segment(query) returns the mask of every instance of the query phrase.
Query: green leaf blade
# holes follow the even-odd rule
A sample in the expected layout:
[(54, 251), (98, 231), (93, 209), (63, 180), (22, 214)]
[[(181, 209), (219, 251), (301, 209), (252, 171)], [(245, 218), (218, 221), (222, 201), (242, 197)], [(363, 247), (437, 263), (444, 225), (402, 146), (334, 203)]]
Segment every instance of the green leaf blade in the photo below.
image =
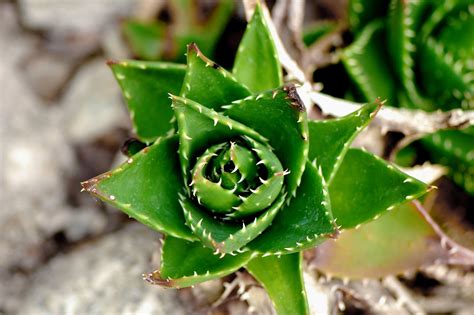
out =
[(138, 56), (140, 59), (151, 60), (158, 60), (164, 53), (166, 26), (164, 23), (157, 21), (149, 21), (145, 22), (133, 20), (126, 20), (122, 26), (123, 33), (128, 41), (134, 54)]
[(178, 140), (176, 136), (158, 139), (154, 144), (135, 155), (117, 169), (82, 183), (85, 190), (95, 195), (101, 199), (115, 206), (138, 221), (158, 231), (184, 239), (192, 240), (197, 239), (185, 224), (185, 219), (178, 201), (178, 193), (182, 191), (183, 187), (179, 163), (177, 158)]
[(298, 186), (306, 164), (306, 160), (309, 148), (307, 119), (304, 106), (298, 96), (294, 86), (290, 85), (279, 89), (252, 96), (234, 103), (226, 107), (224, 114), (237, 121), (253, 129), (264, 137), (268, 139), (270, 146), (274, 148), (275, 155), (279, 158), (283, 168), (291, 171), (286, 177), (286, 183), (288, 191), (290, 195), (294, 194)]
[(395, 83), (389, 78), (393, 77), (392, 71), (386, 61), (389, 57), (385, 47), (384, 36), (384, 25), (382, 20), (377, 20), (372, 22), (364, 28), (356, 40), (349, 47), (345, 49), (342, 58), (343, 63), (349, 74), (365, 98), (364, 101), (371, 102), (378, 98), (387, 99), (390, 105), (396, 103)]
[(264, 255), (278, 255), (296, 252), (305, 248), (309, 248), (319, 243), (326, 238), (336, 233), (336, 229), (332, 219), (330, 201), (322, 173), (315, 166), (309, 162), (302, 177), (302, 182), (296, 193), (296, 198), (291, 199), (290, 203), (282, 208), (273, 221), (272, 225), (267, 228), (260, 236), (247, 245), (248, 249), (258, 252)]
[(316, 266), (321, 271), (340, 277), (357, 279), (366, 278), (377, 278), (416, 270), (422, 266), (433, 264), (437, 258), (444, 254), (439, 242), (437, 242), (438, 236), (431, 226), (416, 209), (412, 203), (407, 203), (396, 207), (376, 220), (363, 225), (361, 228), (342, 231), (337, 240), (330, 240), (314, 249), (316, 254), (311, 264)]
[(233, 256), (219, 257), (218, 255), (214, 255), (211, 249), (204, 247), (198, 242), (192, 242), (168, 236), (164, 240), (162, 249), (161, 264), (161, 269), (145, 276), (145, 279), (151, 283), (169, 287), (180, 288), (188, 287), (198, 283), (222, 277), (234, 272), (247, 263), (251, 257), (250, 253), (246, 253)]
[(205, 57), (199, 49), (196, 44), (193, 43), (188, 45), (187, 62), (187, 69), (186, 74), (180, 95), (181, 97), (185, 97), (217, 111), (221, 110), (221, 106), (246, 97), (250, 95), (250, 91), (235, 79), (233, 75), (212, 61)]
[(180, 143), (179, 150), (183, 175), (187, 178), (190, 166), (194, 161), (198, 152), (201, 152), (213, 145), (228, 141), (232, 141), (236, 136), (248, 136), (262, 143), (266, 143), (267, 139), (249, 127), (224, 115), (206, 107), (194, 101), (180, 97), (172, 96), (174, 109), (178, 125), (178, 131), (180, 138)]
[(313, 120), (308, 122), (310, 144), (308, 158), (311, 162), (316, 159), (317, 164), (321, 166), (325, 180), (330, 183), (339, 166), (343, 160), (346, 152), (354, 139), (369, 123), (381, 107), (381, 102), (370, 103), (365, 105), (355, 112), (341, 118), (317, 121)]
[(240, 43), (232, 72), (236, 76), (237, 80), (247, 86), (253, 93), (277, 88), (283, 84), (282, 72), (277, 53), (271, 34), (265, 21), (261, 7), (257, 4), (252, 18), (247, 27), (242, 40)]
[(185, 73), (185, 67), (181, 65), (161, 62), (148, 62), (127, 60), (118, 62), (108, 62), (122, 90), (127, 105), (129, 110), (133, 125), (139, 139), (145, 142), (152, 142), (157, 138), (164, 135), (174, 127), (171, 121), (174, 116), (171, 107), (171, 102), (168, 97), (168, 93), (178, 94), (181, 88)]
[(218, 253), (223, 254), (236, 252), (241, 252), (241, 248), (261, 234), (272, 222), (282, 206), (285, 200), (285, 196), (283, 193), (272, 205), (258, 216), (255, 217), (254, 221), (238, 223), (230, 221), (217, 220), (209, 215), (202, 209), (186, 198), (182, 198), (181, 203), (185, 214), (186, 222), (193, 232), (207, 247), (215, 249)]
[(275, 256), (263, 257), (258, 257), (249, 261), (246, 268), (263, 286), (269, 295), (274, 305), (278, 315), (309, 314), (308, 304), (302, 276), (302, 256), (300, 252), (279, 257)]
[(329, 187), (332, 211), (334, 217), (342, 228), (351, 228), (372, 219), (389, 208), (405, 202), (409, 200), (415, 199), (424, 194), (427, 190), (427, 186), (421, 182), (405, 174), (376, 156), (364, 151), (357, 149), (349, 149), (344, 160)]
[(449, 175), (454, 181), (457, 184), (464, 188), (469, 194), (474, 195), (474, 126), (464, 130), (442, 130), (421, 139), (421, 143), (429, 152), (432, 161), (448, 166), (450, 169)]

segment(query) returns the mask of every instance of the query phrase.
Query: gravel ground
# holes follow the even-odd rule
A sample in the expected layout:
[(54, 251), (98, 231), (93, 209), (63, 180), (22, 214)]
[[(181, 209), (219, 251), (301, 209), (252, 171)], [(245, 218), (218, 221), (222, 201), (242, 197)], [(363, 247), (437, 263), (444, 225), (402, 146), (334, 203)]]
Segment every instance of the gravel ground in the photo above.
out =
[[(141, 274), (158, 267), (159, 235), (132, 221), (117, 211), (80, 192), (80, 182), (107, 170), (123, 158), (117, 153), (121, 144), (129, 135), (130, 125), (118, 86), (105, 63), (105, 59), (131, 57), (119, 31), (119, 19), (144, 10), (153, 0), (18, 0), (0, 2), (0, 232), (0, 314), (189, 314), (204, 313), (244, 315), (251, 310), (257, 314), (272, 314), (272, 308), (264, 291), (245, 273), (179, 291), (150, 286), (141, 279)], [(387, 289), (387, 285), (379, 281), (345, 283), (337, 279), (329, 279), (313, 270), (306, 270), (305, 277), (312, 314), (361, 313), (408, 314), (413, 311), (407, 301), (401, 301), (398, 294)], [(425, 270), (422, 274), (411, 274), (399, 279), (417, 303), (430, 312), (440, 310), (448, 314), (472, 314), (474, 307), (474, 278), (471, 270), (453, 269), (441, 266)], [(225, 288), (236, 287), (225, 301), (218, 300)]]

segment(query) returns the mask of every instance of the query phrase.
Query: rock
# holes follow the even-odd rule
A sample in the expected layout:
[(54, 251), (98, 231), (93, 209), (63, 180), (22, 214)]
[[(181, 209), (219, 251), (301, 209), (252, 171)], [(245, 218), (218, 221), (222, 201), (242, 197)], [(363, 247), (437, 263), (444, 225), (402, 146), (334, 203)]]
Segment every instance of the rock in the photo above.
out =
[(123, 35), (121, 31), (121, 25), (118, 23), (112, 23), (105, 28), (102, 37), (101, 42), (105, 57), (108, 59), (125, 59), (130, 58), (131, 54), (129, 47), (125, 41)]
[(128, 119), (125, 106), (121, 100), (121, 95), (118, 83), (115, 80), (112, 73), (102, 58), (97, 58), (83, 65), (69, 85), (61, 102), (64, 109), (63, 116), (64, 125), (67, 126), (66, 132), (69, 139), (74, 143), (84, 143), (92, 140), (106, 133), (116, 127), (123, 126), (127, 126)]
[(85, 33), (95, 33), (101, 30), (103, 26), (119, 17), (128, 15), (128, 13), (134, 10), (136, 0), (96, 0), (92, 1), (72, 0), (63, 1), (51, 0), (18, 0), (21, 11), (23, 22), (28, 28), (60, 32)]
[(69, 62), (60, 56), (44, 53), (37, 54), (36, 51), (33, 56), (27, 58), (23, 64), (23, 72), (30, 86), (38, 95), (46, 100), (53, 100), (60, 90), (73, 68), (73, 64)]
[(147, 284), (141, 277), (141, 273), (152, 270), (154, 266), (150, 266), (150, 257), (158, 248), (158, 234), (137, 223), (133, 223), (122, 230), (97, 241), (84, 245), (71, 253), (61, 256), (57, 256), (33, 276), (23, 300), (23, 305), (19, 310), (19, 314), (126, 314), (185, 314), (185, 309), (177, 297), (177, 291), (165, 289)]
[(0, 312), (15, 312), (18, 305), (22, 303), (20, 294), (28, 284), (28, 274), (40, 266), (52, 254), (50, 245), (56, 236), (64, 235), (74, 240), (86, 235), (95, 235), (102, 232), (106, 222), (104, 214), (91, 207), (74, 209), (66, 204), (66, 179), (75, 167), (76, 163), (71, 147), (65, 134), (59, 108), (46, 106), (31, 89), (25, 81), (25, 76), (20, 75), (22, 62), (26, 56), (31, 56), (37, 45), (37, 38), (22, 32), (16, 24), (13, 6), (7, 3), (0, 3), (0, 39), (2, 54), (0, 61), (0, 77), (3, 78), (0, 96), (0, 137), (1, 141), (0, 154), (0, 202), (2, 209), (0, 213), (0, 230), (2, 234), (0, 241), (0, 283), (9, 285), (0, 285)]
[(3, 83), (0, 103), (2, 107), (2, 121), (0, 125), (0, 136), (2, 140), (2, 169), (0, 176), (2, 187), (0, 202), (3, 208), (9, 211), (0, 211), (0, 229), (2, 233), (2, 241), (0, 245), (0, 270), (18, 262), (25, 268), (31, 268), (38, 258), (31, 246), (39, 244), (44, 235), (56, 232), (64, 213), (60, 211), (64, 198), (62, 180), (73, 160), (71, 151), (61, 131), (57, 113), (43, 105), (18, 74), (18, 62), (25, 50), (32, 48), (30, 39), (18, 36), (18, 32), (7, 20), (3, 20), (7, 27), (0, 27), (0, 40), (10, 44), (4, 57), (0, 62), (1, 77), (9, 78)]

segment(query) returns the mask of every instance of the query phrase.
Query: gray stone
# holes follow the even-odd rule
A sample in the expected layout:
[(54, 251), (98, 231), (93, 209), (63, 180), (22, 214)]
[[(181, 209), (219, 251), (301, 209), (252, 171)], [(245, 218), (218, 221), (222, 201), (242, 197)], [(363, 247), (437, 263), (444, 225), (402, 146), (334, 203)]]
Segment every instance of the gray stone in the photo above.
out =
[(57, 256), (32, 277), (28, 290), (24, 296), (23, 305), (18, 312), (22, 314), (178, 314), (185, 314), (185, 310), (178, 299), (176, 290), (165, 289), (147, 284), (141, 277), (142, 273), (153, 269), (150, 263), (150, 258), (153, 253), (158, 250), (158, 234), (139, 224), (131, 224), (124, 229), (95, 242), (85, 245), (71, 253), (63, 256)]
[(92, 140), (108, 132), (114, 128), (121, 126), (128, 127), (127, 123), (128, 119), (126, 109), (122, 101), (119, 86), (114, 77), (111, 71), (102, 58), (97, 58), (80, 67), (81, 68), (71, 82), (61, 102), (64, 109), (63, 116), (63, 120), (68, 138), (74, 143), (84, 143)]
[(125, 41), (124, 35), (122, 34), (121, 27), (120, 23), (114, 23), (109, 25), (104, 29), (101, 41), (102, 48), (104, 52), (105, 57), (109, 59), (125, 59), (130, 58), (131, 54), (129, 47)]
[(12, 313), (21, 302), (20, 293), (28, 283), (28, 273), (41, 266), (42, 262), (52, 254), (47, 246), (57, 233), (63, 233), (72, 240), (76, 240), (86, 235), (95, 235), (103, 230), (106, 222), (104, 214), (92, 208), (76, 209), (66, 205), (66, 179), (74, 169), (76, 164), (72, 149), (66, 137), (60, 108), (52, 106), (45, 106), (25, 81), (25, 76), (20, 75), (22, 62), (26, 56), (31, 56), (37, 45), (37, 39), (21, 31), (16, 24), (12, 5), (0, 3), (0, 50), (2, 54), (0, 61), (0, 203), (0, 230), (2, 234), (0, 242), (0, 309)]
[(53, 100), (59, 93), (63, 85), (68, 78), (73, 68), (74, 64), (65, 58), (61, 58), (61, 56), (45, 53), (38, 54), (35, 52), (33, 56), (28, 57), (23, 64), (23, 73), (30, 87), (41, 97), (46, 100)]
[(69, 0), (65, 1), (61, 0), (19, 0), (19, 3), (24, 23), (28, 27), (35, 29), (42, 29), (62, 32), (85, 33), (95, 33), (108, 23), (120, 17), (128, 15), (134, 9), (136, 0)]

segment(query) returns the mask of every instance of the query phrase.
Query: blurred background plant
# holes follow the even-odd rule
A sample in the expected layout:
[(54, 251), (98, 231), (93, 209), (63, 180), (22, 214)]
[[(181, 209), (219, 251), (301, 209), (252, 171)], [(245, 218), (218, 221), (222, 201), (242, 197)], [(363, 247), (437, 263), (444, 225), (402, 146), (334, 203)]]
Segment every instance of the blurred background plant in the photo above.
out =
[(125, 20), (122, 25), (122, 31), (135, 57), (141, 60), (164, 60), (184, 62), (187, 44), (194, 42), (199, 46), (204, 54), (212, 58), (216, 45), (230, 18), (234, 7), (234, 2), (230, 0), (197, 2), (192, 0), (178, 0), (176, 1), (168, 1), (154, 2), (160, 6), (155, 8), (155, 16), (148, 16), (149, 12), (140, 18), (130, 18)]
[[(271, 305), (263, 291), (248, 274), (241, 272), (227, 278), (176, 292), (145, 285), (140, 278), (142, 272), (157, 267), (158, 235), (139, 226), (118, 212), (79, 193), (79, 182), (109, 169), (125, 159), (118, 152), (123, 142), (131, 136), (131, 128), (119, 90), (104, 60), (135, 57), (141, 59), (183, 61), (186, 41), (193, 40), (223, 67), (230, 68), (253, 1), (67, 0), (17, 0), (0, 2), (1, 88), (1, 178), (0, 307), (0, 313), (75, 313), (110, 312), (187, 314), (191, 312), (240, 314), (252, 311), (259, 314), (271, 314)], [(289, 55), (280, 54), (287, 80), (302, 83), (308, 93), (303, 100), (316, 103), (310, 113), (313, 118), (342, 116), (337, 110), (380, 97), (387, 100), (386, 108), (379, 113), (369, 129), (356, 139), (354, 144), (411, 168), (405, 170), (416, 176), (439, 187), (420, 203), (397, 208), (363, 228), (351, 230), (336, 242), (329, 242), (319, 250), (306, 253), (305, 279), (312, 310), (318, 313), (426, 313), (469, 314), (474, 307), (474, 272), (465, 259), (474, 247), (472, 180), (472, 126), (473, 10), (467, 1), (411, 1), (277, 0), (267, 2), (275, 27)], [(350, 269), (344, 262), (359, 268)]]

